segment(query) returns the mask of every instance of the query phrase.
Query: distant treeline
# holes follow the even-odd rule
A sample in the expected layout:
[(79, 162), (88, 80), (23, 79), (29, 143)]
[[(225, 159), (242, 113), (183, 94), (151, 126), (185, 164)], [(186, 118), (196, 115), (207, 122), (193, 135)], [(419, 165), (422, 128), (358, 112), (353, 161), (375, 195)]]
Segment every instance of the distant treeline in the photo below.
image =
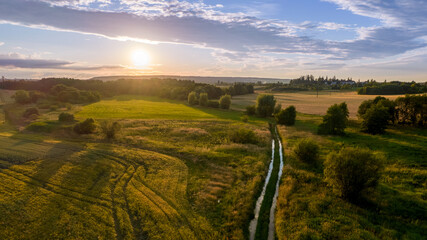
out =
[(221, 88), (213, 85), (186, 80), (166, 79), (146, 79), (142, 80), (126, 79), (122, 79), (115, 81), (110, 81), (106, 82), (98, 80), (81, 80), (66, 78), (46, 78), (38, 81), (8, 81), (0, 82), (0, 89), (19, 90), (34, 90), (48, 93), (52, 87), (60, 84), (86, 91), (96, 91), (100, 93), (104, 96), (111, 96), (123, 94), (134, 94), (151, 96), (155, 96), (172, 99), (186, 100), (189, 93), (193, 91), (197, 93), (207, 93), (210, 99), (217, 99), (223, 95), (228, 94), (233, 96), (246, 94), (254, 92), (253, 84), (244, 83), (236, 83), (226, 88)]
[(279, 83), (269, 84), (269, 88), (272, 91), (303, 91), (312, 90), (337, 89), (335, 90), (343, 89), (347, 89), (359, 87), (363, 86), (363, 83), (353, 81), (351, 78), (343, 79), (339, 79), (335, 77), (329, 78), (328, 76), (324, 77), (323, 76), (315, 78), (313, 75), (308, 75), (306, 76), (302, 76), (296, 79), (291, 80), (289, 84)]
[(426, 83), (402, 82), (379, 83), (372, 81), (365, 84), (362, 88), (358, 90), (358, 94), (363, 95), (383, 95), (404, 94), (408, 94), (427, 93), (427, 87)]

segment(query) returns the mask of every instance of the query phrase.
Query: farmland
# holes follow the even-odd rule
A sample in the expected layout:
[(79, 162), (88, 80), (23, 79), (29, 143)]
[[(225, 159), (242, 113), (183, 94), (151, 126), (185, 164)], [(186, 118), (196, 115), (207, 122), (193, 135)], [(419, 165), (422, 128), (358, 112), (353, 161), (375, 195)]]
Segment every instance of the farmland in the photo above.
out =
[[(116, 140), (105, 140), (99, 133), (83, 136), (67, 133), (68, 125), (55, 123), (54, 128), (41, 132), (19, 131), (13, 126), (6, 124), (0, 125), (0, 167), (1, 191), (0, 202), (0, 238), (5, 239), (115, 239), (217, 239), (226, 236), (244, 240), (248, 233), (247, 227), (253, 212), (253, 206), (266, 172), (269, 152), (270, 134), (266, 122), (255, 118), (247, 123), (240, 122), (240, 112), (189, 107), (181, 102), (169, 102), (152, 99), (123, 96), (113, 100), (107, 100), (84, 106), (74, 106), (71, 110), (61, 109), (43, 112), (35, 121), (51, 124), (55, 115), (62, 111), (76, 112), (79, 120), (90, 116), (102, 122), (106, 118), (116, 118), (123, 126)], [(253, 129), (259, 140), (257, 144), (244, 144), (234, 143), (229, 140), (229, 134), (238, 128)], [(118, 115), (108, 110), (112, 105), (121, 109)], [(161, 113), (163, 108), (167, 114), (155, 114), (153, 106)]]
[[(329, 106), (337, 103), (346, 102), (348, 106), (350, 114), (350, 118), (357, 118), (357, 110), (360, 104), (365, 100), (374, 98), (376, 96), (363, 95), (359, 95), (354, 91), (319, 91), (319, 95), (317, 98), (317, 93), (312, 91), (304, 91), (302, 92), (291, 92), (287, 93), (279, 92), (269, 92), (266, 94), (273, 94), (276, 98), (278, 103), (280, 103), (284, 106), (294, 105), (298, 112), (309, 114), (321, 115), (325, 114)], [(243, 110), (246, 106), (255, 104), (257, 94), (253, 94), (249, 95), (237, 96), (233, 98), (233, 102), (232, 109)], [(400, 96), (400, 95), (385, 96), (391, 100), (393, 100)], [(257, 93), (265, 93), (261, 91)]]
[[(347, 130), (347, 135), (334, 137), (316, 135), (317, 126), (321, 120), (319, 116), (303, 114), (298, 114), (296, 126), (279, 128), (284, 139), (286, 162), (279, 194), (276, 228), (279, 239), (298, 239), (302, 238), (319, 239), (423, 239), (427, 224), (425, 217), (427, 213), (427, 187), (426, 183), (427, 175), (427, 133), (425, 129), (397, 128), (389, 129), (385, 135), (371, 135), (360, 133), (358, 123), (353, 120)], [(329, 152), (338, 150), (343, 146), (355, 146), (369, 148), (386, 158), (384, 171), (378, 189), (366, 196), (366, 202), (359, 204), (351, 204), (335, 196), (323, 180), (322, 163)], [(291, 151), (296, 141), (302, 138), (311, 138), (320, 144), (320, 164), (313, 166), (298, 162)]]

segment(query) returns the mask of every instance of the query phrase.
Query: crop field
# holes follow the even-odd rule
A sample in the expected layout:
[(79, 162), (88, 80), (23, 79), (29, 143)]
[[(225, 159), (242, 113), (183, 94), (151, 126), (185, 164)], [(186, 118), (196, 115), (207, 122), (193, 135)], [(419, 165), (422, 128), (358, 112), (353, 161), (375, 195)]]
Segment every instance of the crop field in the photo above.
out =
[(222, 111), (218, 109), (193, 107), (187, 105), (180, 101), (167, 100), (153, 97), (129, 96), (121, 96), (108, 100), (104, 100), (100, 102), (85, 106), (82, 109), (76, 116), (82, 118), (92, 117), (98, 119), (108, 119), (112, 118), (121, 119), (179, 119), (183, 120), (194, 119), (219, 119), (221, 118), (237, 120), (239, 119), (239, 115), (234, 112), (226, 111)]
[[(63, 130), (54, 128), (54, 132), (38, 133), (18, 130), (3, 123), (0, 127), (0, 239), (222, 239), (226, 237), (245, 240), (254, 204), (266, 172), (269, 154), (270, 133), (266, 122), (256, 121), (243, 122), (234, 120), (240, 117), (240, 112), (193, 108), (179, 103), (135, 99), (127, 101), (111, 100), (115, 107), (121, 108), (120, 122), (123, 126), (116, 140), (106, 140), (98, 133), (85, 136), (61, 135)], [(253, 129), (259, 140), (259, 144), (237, 144), (229, 140), (230, 132), (240, 128)], [(79, 118), (91, 117), (102, 120), (116, 115), (106, 110), (102, 112), (95, 111), (92, 105), (82, 106), (82, 112), (78, 113)], [(140, 111), (147, 108), (150, 103), (160, 108), (168, 107), (166, 115), (155, 115), (154, 110)], [(60, 109), (49, 113), (43, 113), (37, 121), (52, 119), (54, 113), (59, 114)], [(102, 101), (93, 105), (108, 105), (110, 101)], [(192, 118), (201, 120), (186, 120)]]
[[(278, 103), (281, 103), (283, 107), (294, 105), (297, 111), (302, 113), (309, 114), (324, 115), (329, 107), (330, 106), (337, 103), (346, 102), (350, 113), (350, 118), (357, 118), (357, 110), (359, 106), (364, 100), (372, 99), (376, 97), (372, 95), (359, 95), (354, 91), (342, 91), (338, 92), (330, 91), (320, 91), (317, 98), (316, 92), (310, 91), (304, 91), (302, 92), (279, 93), (273, 92), (266, 92), (266, 94), (273, 94), (276, 98)], [(247, 105), (255, 105), (257, 94), (253, 94), (251, 95), (233, 96), (232, 108), (238, 110), (244, 110)], [(386, 98), (393, 100), (401, 95), (387, 95)], [(257, 93), (263, 93), (262, 91)]]
[[(313, 115), (299, 114), (295, 126), (279, 128), (284, 139), (287, 165), (284, 170), (279, 196), (276, 228), (279, 239), (297, 239), (301, 238), (322, 239), (423, 239), (427, 230), (427, 131), (423, 129), (399, 128), (389, 129), (385, 135), (371, 135), (360, 133), (358, 122), (352, 121), (350, 125), (346, 130), (347, 135), (338, 137), (320, 136), (316, 134), (317, 125), (321, 122), (321, 117)], [(343, 146), (356, 146), (369, 148), (386, 158), (385, 168), (377, 190), (369, 194), (365, 202), (358, 205), (349, 203), (335, 196), (323, 180), (323, 174), (322, 163), (328, 153), (334, 150), (338, 150)], [(312, 138), (320, 145), (321, 149), (320, 155), (321, 159), (317, 166), (310, 166), (300, 162), (293, 157), (292, 149), (296, 141), (301, 138)]]

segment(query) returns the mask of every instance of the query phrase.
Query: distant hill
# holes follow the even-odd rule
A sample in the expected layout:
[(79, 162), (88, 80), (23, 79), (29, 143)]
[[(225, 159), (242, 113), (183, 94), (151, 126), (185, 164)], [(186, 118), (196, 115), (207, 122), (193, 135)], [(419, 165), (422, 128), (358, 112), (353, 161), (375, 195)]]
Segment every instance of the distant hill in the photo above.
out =
[(183, 80), (191, 80), (200, 83), (210, 83), (210, 84), (214, 83), (223, 82), (227, 83), (242, 82), (246, 82), (255, 83), (259, 81), (266, 83), (273, 83), (278, 82), (285, 83), (289, 83), (291, 79), (269, 78), (243, 77), (211, 77), (191, 76), (187, 76), (165, 75), (146, 75), (142, 76), (107, 76), (95, 77), (90, 80), (112, 81), (120, 79), (140, 79), (159, 78), (163, 79), (168, 78)]

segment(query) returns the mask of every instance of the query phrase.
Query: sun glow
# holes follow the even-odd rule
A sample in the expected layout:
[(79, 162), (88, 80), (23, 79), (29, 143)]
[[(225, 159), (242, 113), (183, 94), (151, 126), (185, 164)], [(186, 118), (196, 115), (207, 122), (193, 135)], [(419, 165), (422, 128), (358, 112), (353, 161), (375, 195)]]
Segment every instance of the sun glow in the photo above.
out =
[(148, 67), (148, 66), (150, 62), (150, 57), (148, 53), (142, 50), (137, 50), (132, 53), (132, 61), (134, 66), (139, 68)]

